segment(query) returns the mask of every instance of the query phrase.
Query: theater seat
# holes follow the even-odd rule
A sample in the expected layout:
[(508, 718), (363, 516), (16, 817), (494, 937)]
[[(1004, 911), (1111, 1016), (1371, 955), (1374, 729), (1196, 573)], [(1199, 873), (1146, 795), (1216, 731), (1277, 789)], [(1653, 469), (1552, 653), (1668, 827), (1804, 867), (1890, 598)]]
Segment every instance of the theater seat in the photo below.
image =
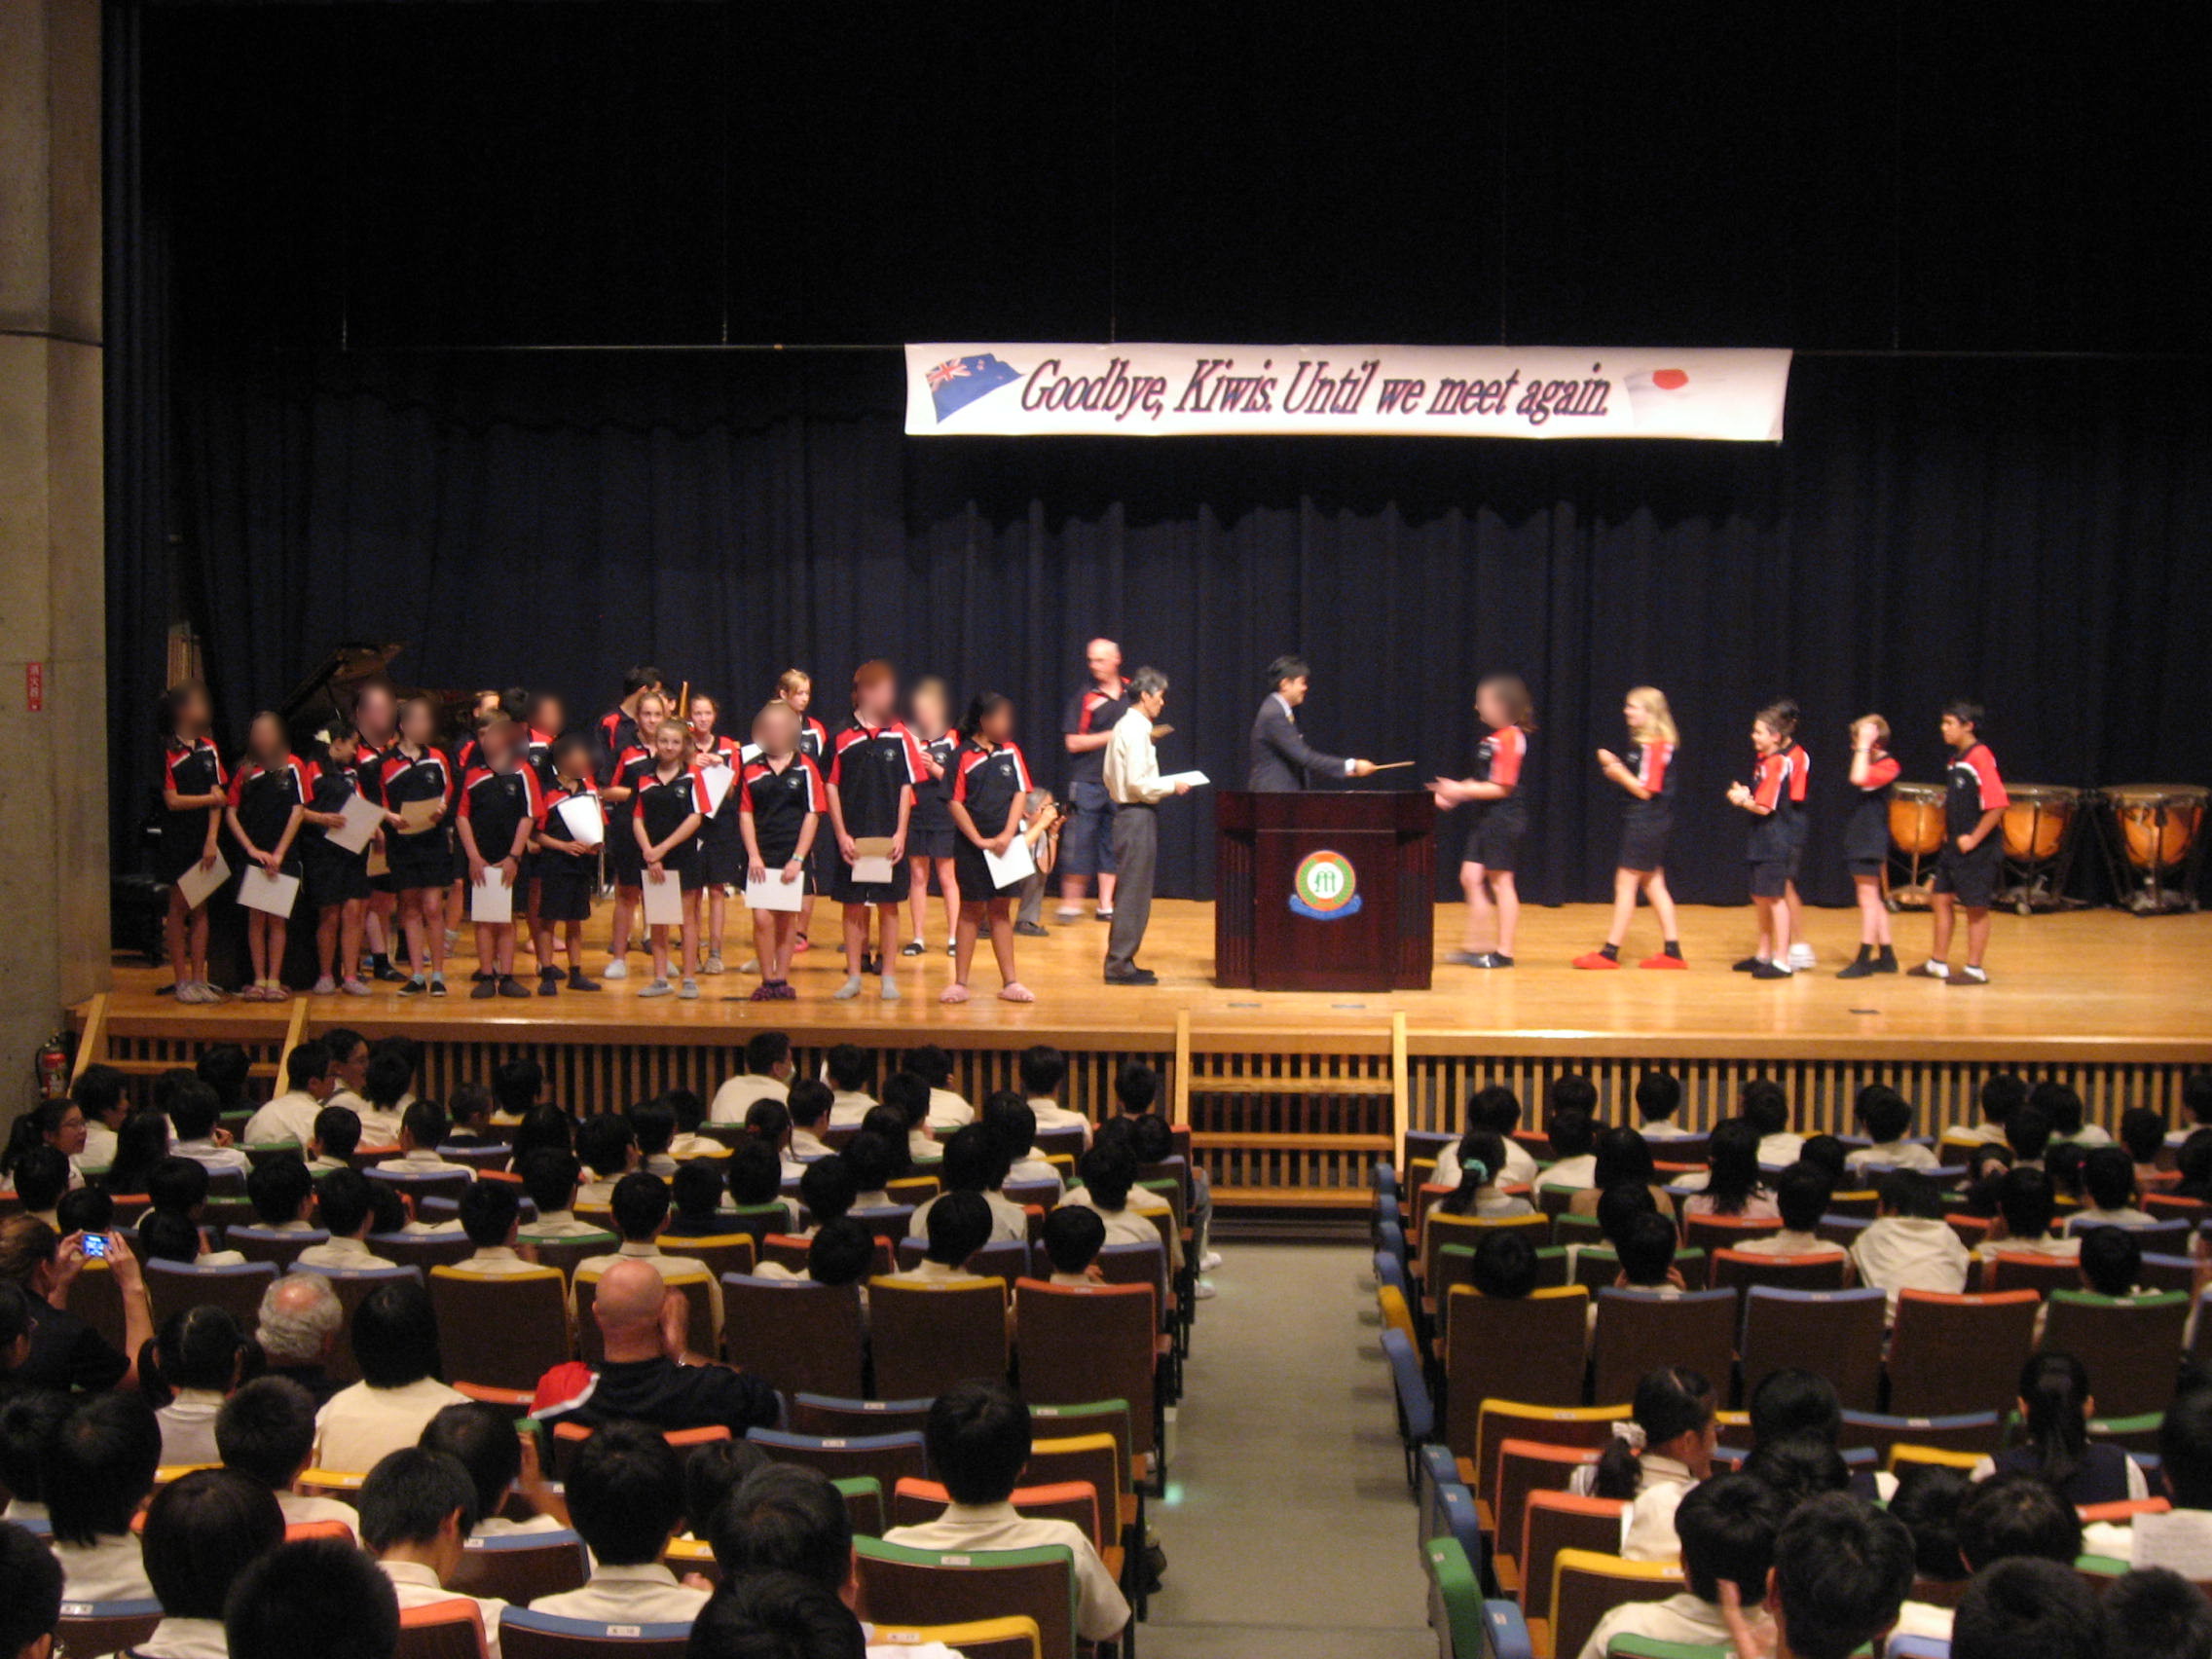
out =
[(1888, 1411), (1899, 1416), (1938, 1416), (2009, 1409), (2016, 1395), (2019, 1372), (2031, 1349), (2039, 1299), (2032, 1290), (1983, 1295), (1953, 1295), (1908, 1290), (1900, 1293), (1887, 1366), (1889, 1385)]
[(1035, 1621), (1024, 1616), (982, 1620), (953, 1625), (922, 1626), (874, 1624), (868, 1644), (870, 1648), (902, 1648), (937, 1644), (951, 1648), (965, 1659), (1041, 1659), (1041, 1638)]
[(1431, 1590), (1431, 1621), (1437, 1629), (1442, 1659), (1482, 1659), (1484, 1645), (1483, 1602), (1475, 1570), (1459, 1542), (1447, 1536), (1428, 1540), (1422, 1549)]
[(499, 1637), (503, 1659), (682, 1659), (688, 1643), (691, 1627), (688, 1623), (612, 1624), (564, 1618), (509, 1606), (501, 1615)]
[(483, 1659), (487, 1651), (481, 1610), (474, 1601), (458, 1598), (401, 1610), (399, 1640), (393, 1651), (393, 1659)]
[(866, 1537), (854, 1540), (855, 1561), (862, 1601), (873, 1618), (896, 1624), (933, 1625), (1010, 1616), (1027, 1617), (1037, 1623), (1044, 1659), (1076, 1659), (1075, 1582), (1072, 1551), (1064, 1545), (1007, 1551), (938, 1551), (911, 1549)]
[[(1551, 1653), (1561, 1659), (1574, 1659), (1588, 1641), (1601, 1618), (1614, 1607), (1636, 1602), (1662, 1600), (1681, 1592), (1685, 1584), (1680, 1565), (1628, 1561), (1611, 1554), (1570, 1549), (1562, 1551), (1554, 1562), (1552, 1587)], [(1538, 1641), (1539, 1657), (1546, 1650)]]
[(69, 1654), (117, 1654), (149, 1639), (162, 1617), (160, 1603), (151, 1599), (97, 1603), (62, 1602), (56, 1633), (56, 1651)]

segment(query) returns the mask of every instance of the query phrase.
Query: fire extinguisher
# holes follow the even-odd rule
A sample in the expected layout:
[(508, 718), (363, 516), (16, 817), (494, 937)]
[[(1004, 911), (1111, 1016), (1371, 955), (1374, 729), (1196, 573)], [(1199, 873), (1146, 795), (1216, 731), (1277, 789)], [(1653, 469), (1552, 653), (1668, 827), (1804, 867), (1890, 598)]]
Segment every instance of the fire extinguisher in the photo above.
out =
[(70, 1055), (61, 1034), (56, 1031), (35, 1053), (35, 1066), (40, 1092), (43, 1099), (57, 1099), (68, 1094), (70, 1080)]

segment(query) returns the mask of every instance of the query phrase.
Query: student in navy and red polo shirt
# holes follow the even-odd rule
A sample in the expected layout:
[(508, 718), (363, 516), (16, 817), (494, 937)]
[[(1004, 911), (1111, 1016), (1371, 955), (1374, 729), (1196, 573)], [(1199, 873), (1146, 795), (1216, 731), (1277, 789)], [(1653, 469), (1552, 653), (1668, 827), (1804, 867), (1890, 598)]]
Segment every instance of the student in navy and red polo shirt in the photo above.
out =
[[(830, 761), (830, 740), (826, 725), (809, 714), (813, 689), (812, 677), (801, 669), (790, 668), (778, 677), (776, 697), (792, 709), (798, 719), (798, 753), (808, 756), (826, 776)], [(814, 842), (808, 896), (803, 900), (792, 949), (801, 954), (811, 947), (809, 940), (817, 895), (829, 882), (835, 850), (832, 836), (822, 834)]]
[(621, 696), (615, 708), (601, 717), (595, 727), (597, 750), (594, 766), (603, 784), (622, 756), (633, 750), (649, 747), (644, 734), (649, 729), (640, 715), (640, 700), (650, 693), (666, 698), (661, 672), (656, 666), (641, 665), (629, 668), (623, 677)]
[(208, 734), (212, 712), (205, 687), (195, 681), (171, 685), (165, 693), (161, 709), (167, 735), (164, 745), (162, 785), (163, 816), (156, 875), (170, 886), (166, 925), (166, 947), (174, 977), (176, 1002), (195, 1005), (224, 1000), (207, 979), (208, 915), (206, 903), (189, 907), (176, 884), (195, 866), (211, 869), (220, 854), (219, 838), (229, 783), (219, 753)]
[(1856, 959), (1837, 975), (1843, 979), (1899, 972), (1893, 942), (1890, 915), (1881, 889), (1890, 844), (1888, 814), (1892, 788), (1899, 774), (1899, 763), (1887, 752), (1890, 724), (1877, 713), (1861, 717), (1850, 728), (1853, 746), (1850, 779), (1855, 794), (1844, 836), (1846, 863), (1854, 883), (1862, 923), (1862, 940)]
[(370, 989), (356, 975), (366, 906), (370, 892), (366, 848), (354, 853), (330, 842), (330, 832), (343, 827), (342, 809), (359, 792), (357, 733), (351, 723), (333, 717), (322, 735), (322, 747), (308, 766), (309, 794), (301, 841), (304, 883), (315, 921), (319, 977), (313, 987), (314, 994), (366, 996)]
[[(800, 750), (801, 715), (781, 700), (766, 705), (755, 721), (754, 735), (760, 754), (745, 766), (740, 785), (740, 829), (748, 858), (747, 880), (753, 884), (775, 880), (810, 889), (808, 864), (828, 803), (825, 784), (813, 760)], [(787, 977), (801, 913), (762, 909), (754, 912), (761, 982), (752, 995), (755, 1002), (793, 1000), (794, 994)]]
[[(608, 812), (608, 860), (615, 893), (608, 964), (603, 976), (609, 980), (627, 978), (626, 955), (631, 941), (634, 916), (642, 903), (643, 865), (633, 828), (636, 796), (643, 775), (653, 767), (652, 739), (648, 736), (617, 754), (602, 768), (599, 779), (601, 799)], [(641, 691), (634, 702), (635, 723), (650, 734), (669, 719), (670, 706), (659, 690)]]
[(499, 869), (510, 896), (509, 920), (476, 922), (477, 963), (471, 999), (527, 998), (531, 992), (514, 977), (515, 927), (511, 903), (522, 888), (524, 855), (543, 807), (536, 772), (525, 758), (523, 727), (503, 715), (487, 721), (478, 735), (478, 765), (464, 776), (458, 808), (457, 836), (467, 866), (471, 895), (485, 887), (491, 869)]
[[(705, 784), (691, 757), (691, 732), (682, 722), (669, 719), (651, 733), (653, 748), (648, 767), (637, 775), (631, 833), (641, 867), (641, 897), (644, 883), (680, 885), (682, 920), (680, 925), (650, 924), (646, 927), (655, 978), (639, 992), (641, 997), (663, 997), (675, 993), (693, 1001), (700, 995), (694, 975), (695, 950), (701, 941), (698, 907), (706, 867), (698, 838), (705, 817)], [(670, 935), (677, 935), (680, 990), (670, 983)]]
[(1488, 730), (1476, 752), (1473, 775), (1463, 780), (1437, 779), (1429, 786), (1436, 804), (1441, 811), (1468, 801), (1476, 804), (1474, 821), (1467, 833), (1459, 877), (1468, 905), (1465, 947), (1450, 957), (1456, 963), (1481, 969), (1511, 969), (1520, 909), (1515, 873), (1518, 848), (1528, 829), (1528, 814), (1523, 787), (1529, 735), (1534, 724), (1532, 702), (1525, 682), (1514, 674), (1485, 676), (1476, 688), (1476, 713)]
[(1112, 919), (1117, 876), (1113, 831), (1116, 807), (1103, 783), (1104, 758), (1116, 723), (1128, 707), (1128, 682), (1121, 674), (1123, 656), (1116, 642), (1102, 638), (1090, 641), (1085, 650), (1089, 679), (1069, 701), (1062, 721), (1063, 746), (1070, 757), (1068, 810), (1058, 857), (1062, 900), (1055, 916), (1061, 922), (1078, 921), (1088, 881), (1096, 875), (1098, 920)]
[[(555, 788), (557, 770), (552, 750), (566, 727), (566, 705), (558, 695), (543, 690), (532, 692), (524, 701), (523, 759), (535, 772), (541, 797)], [(525, 858), (524, 880), (527, 896), (526, 914), (532, 952), (538, 966), (541, 994), (556, 994), (562, 972), (553, 962), (559, 948), (554, 929), (543, 924), (540, 888), (534, 850)]]
[[(249, 732), (247, 757), (230, 783), (227, 821), (247, 864), (258, 865), (273, 875), (298, 876), (302, 870), (295, 846), (309, 793), (307, 767), (289, 752), (288, 734), (281, 717), (266, 709), (254, 717)], [(240, 992), (241, 1000), (287, 1001), (290, 994), (281, 979), (288, 935), (288, 918), (258, 909), (247, 910), (247, 939), (254, 981)]]
[[(382, 807), (381, 786), (383, 762), (397, 741), (397, 708), (392, 686), (381, 680), (364, 682), (354, 695), (352, 719), (357, 735), (354, 768), (359, 793)], [(364, 920), (363, 937), (368, 962), (359, 978), (397, 982), (402, 977), (392, 963), (400, 937), (396, 917), (396, 890), (388, 866), (388, 832), (381, 829), (370, 846), (368, 859), (370, 891)]]
[(719, 975), (724, 972), (723, 952), (730, 887), (744, 880), (746, 857), (740, 829), (735, 788), (742, 765), (740, 745), (732, 738), (718, 733), (719, 702), (707, 693), (693, 691), (685, 719), (691, 733), (692, 757), (711, 793), (720, 792), (700, 832), (706, 903), (703, 974)]
[(1788, 821), (1793, 838), (1789, 854), (1786, 900), (1789, 914), (1791, 939), (1789, 961), (1793, 969), (1804, 970), (1816, 966), (1817, 957), (1805, 932), (1803, 903), (1800, 888), (1804, 851), (1810, 836), (1811, 821), (1807, 809), (1811, 757), (1797, 736), (1801, 719), (1800, 707), (1794, 698), (1784, 696), (1772, 706), (1782, 721), (1789, 769), (1790, 814)]
[(952, 940), (960, 911), (960, 893), (954, 856), (961, 838), (948, 811), (954, 781), (954, 760), (961, 747), (961, 733), (952, 728), (948, 690), (942, 679), (933, 675), (919, 681), (909, 693), (910, 725), (923, 759), (924, 775), (917, 785), (908, 837), (912, 937), (902, 948), (903, 956), (917, 957), (926, 954), (927, 899), (930, 877), (936, 874), (945, 910), (948, 955), (954, 951)]
[(969, 1001), (968, 981), (978, 932), (987, 925), (1002, 984), (1000, 999), (1014, 1003), (1034, 1003), (1034, 994), (1017, 980), (1012, 911), (1022, 883), (1017, 880), (1002, 887), (993, 881), (985, 853), (1004, 855), (1021, 832), (1031, 783), (1024, 756), (1012, 740), (1015, 713), (1012, 701), (998, 692), (984, 692), (971, 704), (966, 724), (970, 735), (955, 758), (955, 778), (948, 811), (961, 836), (956, 855), (961, 908), (957, 925), (954, 980), (940, 1000), (954, 1004)]
[[(1990, 982), (1983, 964), (1990, 934), (1990, 912), (2002, 867), (2003, 847), (1996, 833), (2009, 801), (1994, 757), (1978, 733), (1986, 714), (1980, 704), (1961, 700), (1945, 705), (1939, 730), (1951, 754), (1946, 773), (1945, 840), (1932, 884), (1933, 947), (1929, 960), (1910, 972), (1915, 976), (1946, 979), (1951, 985), (1977, 986)], [(1951, 970), (1947, 962), (1957, 912), (1963, 906), (1967, 915), (1967, 957), (1964, 966)]]
[(544, 978), (542, 968), (551, 962), (544, 953), (556, 929), (563, 935), (569, 967), (566, 983), (571, 991), (598, 991), (602, 986), (583, 972), (583, 924), (588, 921), (598, 877), (600, 844), (577, 841), (566, 815), (558, 810), (567, 802), (580, 798), (596, 802), (598, 793), (592, 780), (593, 748), (591, 740), (578, 731), (558, 737), (552, 749), (553, 786), (542, 793), (537, 826), (532, 839), (533, 887), (542, 931), (539, 996), (557, 995), (561, 980)]
[[(888, 662), (874, 658), (854, 671), (852, 722), (835, 740), (827, 781), (830, 812), (839, 857), (833, 878), (833, 898), (842, 905), (848, 979), (833, 995), (840, 1001), (859, 996), (865, 973), (877, 973), (883, 1001), (899, 1000), (894, 972), (901, 926), (900, 909), (910, 888), (905, 853), (915, 785), (926, 773), (917, 743), (895, 714), (898, 697), (896, 673)], [(885, 841), (891, 867), (888, 880), (863, 883), (853, 876), (858, 841)], [(868, 955), (871, 907), (880, 919), (880, 957)]]
[(1663, 867), (1678, 776), (1678, 733), (1664, 692), (1653, 686), (1637, 686), (1626, 695), (1623, 712), (1633, 741), (1623, 756), (1602, 748), (1596, 753), (1602, 774), (1631, 796), (1616, 863), (1614, 907), (1604, 946), (1574, 961), (1577, 970), (1617, 970), (1620, 950), (1634, 920), (1640, 889), (1647, 895), (1662, 930), (1662, 952), (1640, 963), (1641, 968), (1681, 971), (1686, 967), (1679, 942), (1677, 916)]
[(1751, 735), (1757, 760), (1751, 784), (1732, 783), (1726, 795), (1729, 801), (1754, 818), (1747, 852), (1751, 870), (1751, 891), (1759, 916), (1759, 935), (1754, 954), (1734, 964), (1735, 970), (1762, 979), (1789, 978), (1789, 913), (1787, 902), (1789, 858), (1794, 841), (1787, 712), (1771, 705), (1755, 717)]
[[(458, 782), (447, 755), (434, 744), (438, 713), (432, 698), (417, 695), (400, 704), (398, 740), (385, 756), (380, 770), (379, 798), (386, 811), (385, 840), (391, 878), (398, 895), (398, 917), (409, 946), (411, 974), (399, 994), (445, 996), (445, 901), (452, 866), (448, 826)], [(429, 802), (424, 820), (410, 826), (407, 808)]]

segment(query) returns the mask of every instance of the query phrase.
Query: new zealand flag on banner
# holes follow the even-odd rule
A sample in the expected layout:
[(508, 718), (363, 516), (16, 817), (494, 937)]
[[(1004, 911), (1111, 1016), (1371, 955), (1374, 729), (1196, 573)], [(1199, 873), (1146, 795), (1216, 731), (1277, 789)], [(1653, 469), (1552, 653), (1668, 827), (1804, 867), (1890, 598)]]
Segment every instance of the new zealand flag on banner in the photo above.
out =
[(930, 369), (927, 376), (938, 421), (941, 424), (948, 417), (993, 389), (1020, 378), (1022, 372), (993, 354), (986, 353), (949, 359)]

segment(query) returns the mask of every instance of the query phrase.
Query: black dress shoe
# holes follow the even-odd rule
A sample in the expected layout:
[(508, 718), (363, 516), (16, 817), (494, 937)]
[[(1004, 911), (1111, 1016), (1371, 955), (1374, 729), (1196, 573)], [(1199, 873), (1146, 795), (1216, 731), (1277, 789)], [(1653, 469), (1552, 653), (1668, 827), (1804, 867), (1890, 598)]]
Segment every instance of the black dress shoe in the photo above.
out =
[(1041, 924), (1024, 921), (1017, 921), (1014, 927), (1015, 934), (1020, 937), (1031, 938), (1050, 938), (1050, 931)]
[(1120, 975), (1107, 974), (1104, 977), (1106, 983), (1116, 985), (1142, 986), (1155, 986), (1160, 982), (1157, 975), (1147, 969), (1135, 968), (1125, 974)]

